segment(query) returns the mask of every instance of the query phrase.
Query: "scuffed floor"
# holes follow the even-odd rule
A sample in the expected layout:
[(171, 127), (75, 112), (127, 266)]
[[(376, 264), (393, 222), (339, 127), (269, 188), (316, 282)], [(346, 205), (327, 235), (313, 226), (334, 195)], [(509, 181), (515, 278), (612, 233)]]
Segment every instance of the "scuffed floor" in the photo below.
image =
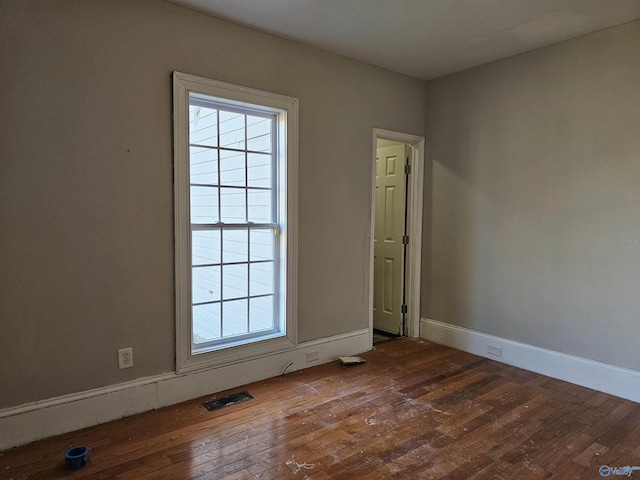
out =
[[(416, 479), (601, 479), (600, 469), (640, 465), (640, 405), (422, 340), (404, 338), (377, 345), (373, 351), (362, 355), (368, 363), (344, 368), (337, 361), (216, 394), (217, 398), (241, 390), (248, 390), (255, 399), (210, 412), (200, 405), (214, 395), (1, 452), (0, 457), (0, 479), (182, 479)], [(64, 467), (64, 452), (72, 445), (88, 445), (91, 449), (88, 465), (71, 473)]]

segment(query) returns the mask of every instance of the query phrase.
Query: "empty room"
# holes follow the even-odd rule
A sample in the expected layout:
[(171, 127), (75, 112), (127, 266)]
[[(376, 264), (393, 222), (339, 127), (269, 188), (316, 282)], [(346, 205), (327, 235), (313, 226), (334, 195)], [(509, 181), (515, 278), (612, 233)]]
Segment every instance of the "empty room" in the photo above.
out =
[(170, 0), (0, 0), (0, 341), (0, 479), (247, 479), (251, 478), (368, 479), (589, 479), (640, 475), (640, 0)]

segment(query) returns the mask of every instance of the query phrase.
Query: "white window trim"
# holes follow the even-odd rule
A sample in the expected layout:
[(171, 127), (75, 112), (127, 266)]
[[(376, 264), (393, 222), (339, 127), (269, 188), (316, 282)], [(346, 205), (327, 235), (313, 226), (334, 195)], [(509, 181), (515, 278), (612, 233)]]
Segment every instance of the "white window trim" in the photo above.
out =
[[(297, 239), (298, 117), (298, 99), (290, 97), (208, 79), (174, 71), (173, 76), (174, 167), (175, 267), (176, 313), (176, 372), (180, 373), (238, 362), (294, 348), (297, 343)], [(188, 147), (189, 143), (188, 118), (189, 92), (198, 93), (224, 99), (253, 108), (257, 105), (263, 106), (265, 110), (278, 112), (278, 128), (280, 145), (286, 145), (286, 151), (279, 150), (279, 172), (278, 185), (286, 185), (285, 201), (280, 202), (281, 216), (286, 222), (282, 227), (280, 243), (284, 261), (280, 283), (280, 309), (286, 325), (286, 335), (204, 353), (192, 354), (191, 295), (191, 243)]]

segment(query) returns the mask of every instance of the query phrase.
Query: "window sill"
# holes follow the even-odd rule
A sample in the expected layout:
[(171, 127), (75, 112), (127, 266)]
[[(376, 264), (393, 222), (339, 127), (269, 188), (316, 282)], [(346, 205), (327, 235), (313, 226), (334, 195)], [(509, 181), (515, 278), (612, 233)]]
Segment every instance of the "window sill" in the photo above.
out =
[(222, 348), (213, 349), (207, 348), (200, 352), (196, 351), (187, 357), (185, 361), (178, 367), (176, 373), (179, 374), (229, 365), (295, 349), (297, 344), (293, 339), (282, 334), (275, 334), (272, 336), (259, 341), (252, 340), (250, 344), (248, 339), (242, 343)]

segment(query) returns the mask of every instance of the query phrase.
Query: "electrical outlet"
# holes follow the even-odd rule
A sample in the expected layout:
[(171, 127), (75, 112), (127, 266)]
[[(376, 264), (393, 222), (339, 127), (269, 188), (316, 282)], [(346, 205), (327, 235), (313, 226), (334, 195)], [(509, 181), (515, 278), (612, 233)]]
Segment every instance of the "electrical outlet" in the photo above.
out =
[(119, 370), (133, 367), (133, 355), (132, 346), (127, 348), (119, 349), (118, 352), (118, 366)]
[(320, 360), (319, 359), (319, 351), (310, 351), (306, 353), (306, 362), (308, 363), (316, 361)]
[(488, 353), (497, 357), (502, 357), (502, 348), (500, 347), (495, 346), (491, 345), (488, 345)]

